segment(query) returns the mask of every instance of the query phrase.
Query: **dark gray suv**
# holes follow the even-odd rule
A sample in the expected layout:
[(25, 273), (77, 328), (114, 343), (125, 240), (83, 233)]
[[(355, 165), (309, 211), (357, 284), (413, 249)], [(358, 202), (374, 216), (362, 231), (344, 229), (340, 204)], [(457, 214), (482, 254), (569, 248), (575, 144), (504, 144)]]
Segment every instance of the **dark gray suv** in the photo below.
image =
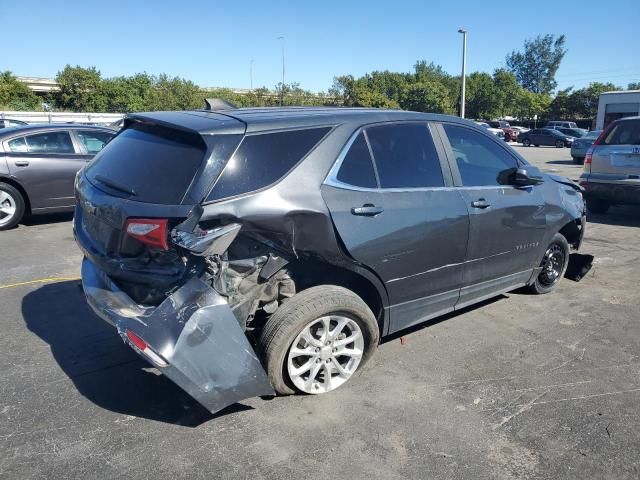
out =
[(123, 340), (212, 412), (243, 398), (258, 395), (329, 392), (346, 382), (372, 355), (381, 337), (521, 286), (542, 294), (554, 289), (566, 269), (571, 248), (578, 249), (584, 235), (585, 209), (580, 187), (569, 180), (541, 173), (505, 144), (471, 122), (453, 117), (401, 111), (323, 108), (266, 108), (139, 114), (128, 117), (122, 130), (77, 178), (74, 232), (85, 257), (82, 268), (83, 286), (89, 304), (98, 315), (116, 327)]

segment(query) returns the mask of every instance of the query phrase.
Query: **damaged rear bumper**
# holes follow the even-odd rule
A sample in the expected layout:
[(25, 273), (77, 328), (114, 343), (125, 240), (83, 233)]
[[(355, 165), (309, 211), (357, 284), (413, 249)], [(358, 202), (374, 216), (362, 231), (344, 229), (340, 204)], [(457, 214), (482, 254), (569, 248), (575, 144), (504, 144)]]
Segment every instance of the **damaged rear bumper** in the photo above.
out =
[(82, 265), (82, 282), (87, 301), (96, 314), (116, 328), (124, 341), (205, 407), (214, 413), (238, 401), (249, 397), (275, 394), (266, 374), (246, 336), (228, 305), (226, 299), (205, 283), (196, 278), (192, 278), (157, 307), (143, 307), (137, 304), (86, 257)]

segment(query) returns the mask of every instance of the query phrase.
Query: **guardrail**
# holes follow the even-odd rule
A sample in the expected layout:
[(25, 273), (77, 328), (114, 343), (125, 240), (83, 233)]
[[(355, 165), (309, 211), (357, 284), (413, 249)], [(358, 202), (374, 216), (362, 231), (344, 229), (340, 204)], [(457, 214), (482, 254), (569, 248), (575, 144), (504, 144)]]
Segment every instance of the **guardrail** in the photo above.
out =
[(6, 118), (20, 120), (29, 123), (91, 123), (108, 124), (124, 118), (124, 114), (112, 113), (87, 113), (65, 112), (35, 112), (13, 111), (0, 111), (0, 119)]

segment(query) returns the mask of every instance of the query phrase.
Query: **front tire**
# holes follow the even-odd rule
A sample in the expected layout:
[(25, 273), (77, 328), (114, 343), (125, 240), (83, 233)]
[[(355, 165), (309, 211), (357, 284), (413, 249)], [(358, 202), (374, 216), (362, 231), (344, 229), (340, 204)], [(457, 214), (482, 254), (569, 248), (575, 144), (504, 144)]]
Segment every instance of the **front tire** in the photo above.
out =
[(573, 163), (579, 165), (585, 164), (584, 163), (584, 158), (580, 157), (572, 156)]
[(25, 202), (20, 192), (14, 187), (6, 183), (0, 182), (0, 230), (7, 230), (16, 226), (23, 217), (25, 210)]
[(379, 340), (379, 330), (375, 317), (370, 309), (359, 296), (344, 288), (330, 285), (321, 285), (304, 290), (284, 302), (265, 324), (259, 342), (269, 378), (276, 392), (282, 396), (299, 392), (317, 394), (331, 391), (348, 381), (366, 362), (374, 352)]
[(552, 239), (544, 254), (541, 264), (542, 269), (533, 283), (529, 286), (529, 290), (533, 293), (538, 294), (545, 294), (551, 292), (557, 285), (565, 273), (568, 265), (570, 254), (570, 247), (565, 237), (557, 232)]
[(557, 140), (555, 144), (556, 148), (564, 148), (564, 142), (560, 140)]
[(531, 141), (528, 139), (524, 139), (522, 143), (524, 147), (530, 147), (531, 145)]

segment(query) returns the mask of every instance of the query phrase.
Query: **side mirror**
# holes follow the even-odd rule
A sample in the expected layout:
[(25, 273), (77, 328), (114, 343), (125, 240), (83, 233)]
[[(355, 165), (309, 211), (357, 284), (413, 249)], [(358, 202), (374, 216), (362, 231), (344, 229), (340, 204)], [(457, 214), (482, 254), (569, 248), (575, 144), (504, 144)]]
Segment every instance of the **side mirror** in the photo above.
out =
[(536, 185), (540, 184), (544, 182), (544, 178), (542, 174), (538, 168), (527, 165), (529, 166), (517, 168), (514, 174), (513, 181), (513, 185), (518, 186), (527, 186)]

